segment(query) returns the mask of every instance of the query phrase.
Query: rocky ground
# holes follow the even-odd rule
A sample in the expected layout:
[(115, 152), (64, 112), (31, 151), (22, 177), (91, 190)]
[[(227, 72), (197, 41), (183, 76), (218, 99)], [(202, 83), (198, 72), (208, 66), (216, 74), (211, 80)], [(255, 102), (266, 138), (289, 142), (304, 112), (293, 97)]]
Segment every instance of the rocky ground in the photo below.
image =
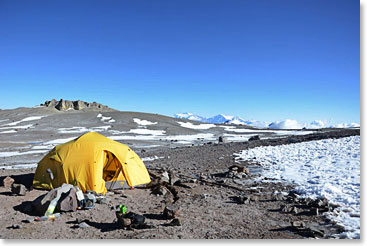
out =
[[(265, 238), (269, 239), (308, 238), (331, 238), (333, 234), (340, 232), (343, 228), (337, 228), (321, 214), (332, 209), (334, 205), (324, 200), (310, 200), (300, 199), (292, 190), (292, 185), (270, 182), (256, 182), (255, 180), (261, 173), (261, 168), (256, 161), (236, 163), (233, 154), (245, 149), (263, 145), (276, 145), (330, 138), (336, 138), (354, 135), (359, 135), (359, 130), (336, 130), (305, 135), (231, 143), (220, 143), (208, 142), (203, 145), (187, 147), (139, 149), (138, 154), (142, 157), (156, 157), (156, 159), (145, 163), (155, 181), (148, 187), (139, 187), (132, 190), (125, 189), (107, 193), (108, 203), (96, 204), (93, 209), (62, 213), (55, 221), (32, 221), (37, 215), (31, 208), (32, 201), (48, 191), (30, 189), (35, 169), (0, 170), (0, 181), (10, 175), (17, 183), (24, 184), (28, 189), (24, 196), (13, 195), (10, 188), (0, 187), (0, 214), (2, 221), (0, 228), (0, 238), (6, 239), (17, 238), (61, 238), (66, 239), (89, 238), (177, 238), (194, 239), (208, 238), (255, 239)], [(117, 205), (126, 204), (127, 210), (145, 216), (145, 229), (132, 228), (124, 229), (116, 220)], [(178, 208), (175, 218), (167, 218), (163, 212), (166, 206)], [(166, 170), (168, 174), (168, 180), (164, 174)]]

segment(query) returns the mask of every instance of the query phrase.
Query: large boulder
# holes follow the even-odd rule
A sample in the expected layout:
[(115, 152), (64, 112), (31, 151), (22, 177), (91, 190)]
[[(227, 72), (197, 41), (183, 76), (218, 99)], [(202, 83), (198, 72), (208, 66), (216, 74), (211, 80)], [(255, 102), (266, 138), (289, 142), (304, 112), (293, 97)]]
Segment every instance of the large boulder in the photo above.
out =
[(68, 191), (69, 192), (63, 193), (62, 193), (60, 198), (56, 207), (56, 210), (60, 212), (74, 212), (77, 210), (78, 204), (78, 203), (75, 190), (73, 188)]
[[(77, 204), (75, 191), (73, 186), (70, 184), (63, 184), (62, 186), (57, 188), (50, 191), (46, 194), (40, 196), (33, 201), (32, 204), (33, 211), (40, 215), (46, 214), (45, 213), (50, 203), (53, 199), (58, 198), (58, 203), (56, 207), (56, 210), (64, 208), (69, 210), (74, 208), (75, 204)], [(62, 206), (58, 204), (62, 202), (63, 202)], [(74, 211), (76, 210), (72, 210), (70, 211)], [(70, 191), (73, 190), (74, 192)], [(62, 194), (65, 193), (65, 195)]]

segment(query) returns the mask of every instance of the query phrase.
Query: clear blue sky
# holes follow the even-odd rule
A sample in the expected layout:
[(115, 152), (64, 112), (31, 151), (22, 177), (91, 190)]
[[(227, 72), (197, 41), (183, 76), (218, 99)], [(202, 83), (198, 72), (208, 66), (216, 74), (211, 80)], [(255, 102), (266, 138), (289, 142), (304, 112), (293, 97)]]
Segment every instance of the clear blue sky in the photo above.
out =
[(71, 1), (1, 0), (0, 4), (0, 76), (1, 90), (0, 108), (31, 107), (53, 98), (59, 99), (95, 101), (123, 111), (136, 111), (171, 115), (187, 111), (206, 116), (222, 113), (241, 116), (246, 119), (269, 121), (291, 118), (300, 121), (327, 120), (333, 123), (360, 121), (360, 0), (160, 0)]

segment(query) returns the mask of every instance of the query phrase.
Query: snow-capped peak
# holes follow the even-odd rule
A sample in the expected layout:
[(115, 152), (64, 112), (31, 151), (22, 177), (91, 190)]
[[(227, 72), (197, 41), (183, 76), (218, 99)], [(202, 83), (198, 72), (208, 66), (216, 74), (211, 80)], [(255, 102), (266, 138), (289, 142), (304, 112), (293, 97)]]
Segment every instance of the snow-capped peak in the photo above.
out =
[(218, 124), (243, 125), (250, 126), (258, 128), (283, 129), (300, 129), (304, 128), (309, 129), (332, 128), (343, 128), (360, 127), (359, 123), (348, 123), (332, 125), (328, 124), (326, 121), (318, 120), (311, 121), (310, 123), (301, 123), (296, 120), (292, 119), (288, 119), (280, 121), (275, 121), (270, 123), (266, 122), (251, 120), (245, 120), (240, 117), (236, 116), (231, 116), (223, 114), (219, 114), (208, 118), (197, 115), (190, 113), (182, 113), (174, 115), (175, 118), (185, 119), (207, 123)]
[(182, 119), (186, 119), (196, 121), (201, 121), (205, 122), (206, 118), (204, 117), (200, 117), (202, 116), (195, 115), (191, 113), (187, 112), (188, 113), (175, 114), (174, 117), (177, 118)]

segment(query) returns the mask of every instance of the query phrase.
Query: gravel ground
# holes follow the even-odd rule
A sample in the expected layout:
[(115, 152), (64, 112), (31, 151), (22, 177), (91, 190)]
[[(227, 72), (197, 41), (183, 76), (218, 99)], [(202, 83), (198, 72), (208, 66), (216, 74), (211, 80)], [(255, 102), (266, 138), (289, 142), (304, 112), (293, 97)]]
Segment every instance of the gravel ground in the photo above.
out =
[[(337, 228), (320, 214), (316, 215), (308, 213), (310, 208), (305, 202), (295, 200), (296, 196), (291, 192), (292, 186), (278, 183), (258, 183), (253, 180), (262, 172), (257, 162), (235, 163), (233, 155), (241, 150), (258, 146), (283, 144), (329, 138), (336, 138), (354, 135), (359, 135), (359, 130), (335, 130), (308, 135), (222, 144), (210, 143), (191, 147), (142, 149), (136, 152), (142, 157), (160, 157), (155, 160), (146, 162), (147, 169), (153, 174), (171, 170), (179, 181), (172, 185), (166, 185), (169, 191), (164, 195), (155, 195), (150, 188), (143, 187), (132, 190), (126, 189), (107, 194), (111, 201), (107, 204), (96, 204), (95, 209), (64, 213), (57, 220), (25, 223), (27, 218), (34, 218), (35, 214), (29, 210), (30, 203), (39, 196), (48, 192), (34, 189), (27, 192), (25, 196), (13, 196), (8, 188), (0, 187), (0, 214), (2, 221), (0, 228), (0, 238), (7, 239), (15, 238), (20, 239), (27, 238), (31, 239), (46, 238), (74, 239), (141, 238), (199, 239), (210, 238), (253, 239), (330, 238), (342, 229)], [(153, 228), (125, 230), (116, 223), (115, 207), (120, 204), (125, 204), (128, 210), (145, 216), (146, 223)], [(30, 188), (35, 169), (19, 169), (17, 170), (0, 170), (0, 181), (9, 176), (13, 177), (16, 183), (21, 183)], [(167, 225), (172, 219), (165, 218), (162, 213), (165, 207), (173, 203), (181, 208), (181, 212), (178, 216), (181, 226), (171, 226)], [(250, 174), (232, 172), (230, 167), (235, 164), (249, 169)], [(306, 224), (300, 228), (294, 225), (298, 220)], [(78, 225), (84, 221), (89, 227), (81, 229)], [(284, 211), (288, 207), (296, 207), (298, 211)], [(14, 230), (13, 225), (17, 225), (21, 227)], [(284, 196), (276, 195), (284, 191)]]

